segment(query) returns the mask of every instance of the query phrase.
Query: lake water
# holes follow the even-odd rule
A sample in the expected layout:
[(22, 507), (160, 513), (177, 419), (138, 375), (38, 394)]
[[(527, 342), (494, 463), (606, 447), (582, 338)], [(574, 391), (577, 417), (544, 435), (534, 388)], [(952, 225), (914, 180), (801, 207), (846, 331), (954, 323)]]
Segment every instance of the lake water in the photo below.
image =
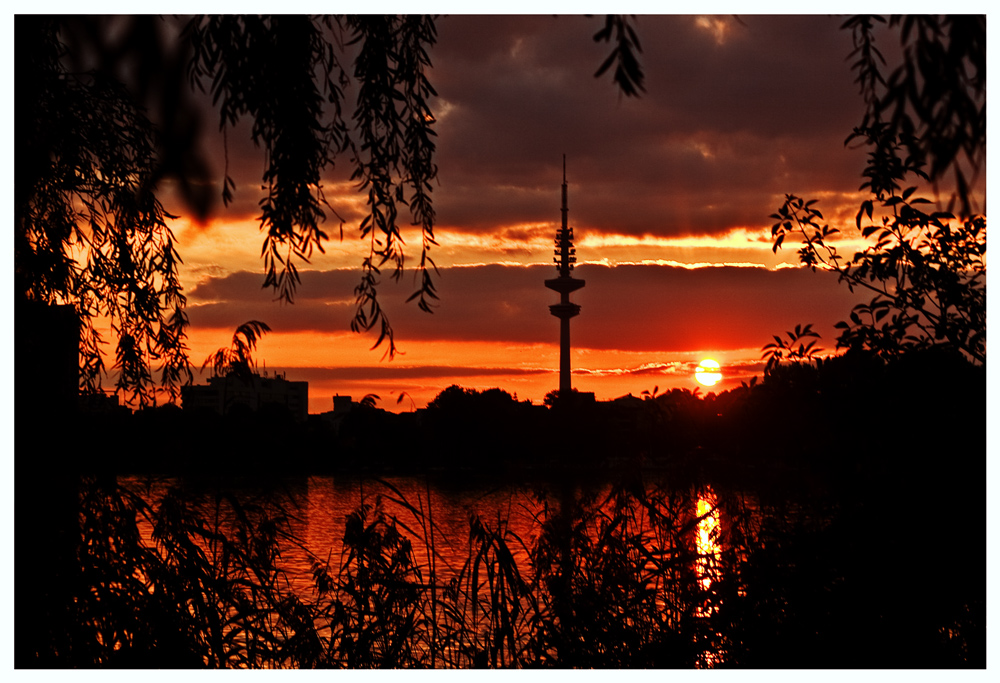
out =
[[(155, 507), (170, 487), (179, 486), (193, 499), (201, 517), (225, 533), (232, 533), (235, 517), (229, 494), (243, 505), (261, 504), (287, 512), (290, 534), (279, 542), (279, 566), (291, 592), (308, 602), (319, 597), (313, 573), (317, 562), (326, 563), (333, 578), (348, 560), (344, 542), (347, 518), (363, 504), (380, 506), (410, 543), (423, 585), (435, 584), (439, 592), (468, 578), (477, 546), (470, 536), (470, 520), (475, 517), (503, 538), (523, 579), (530, 581), (535, 570), (530, 550), (537, 547), (545, 525), (559, 508), (569, 505), (588, 511), (575, 521), (596, 553), (621, 553), (627, 573), (635, 563), (647, 589), (656, 593), (656, 604), (667, 624), (711, 615), (710, 608), (703, 607), (699, 596), (708, 595), (719, 574), (719, 561), (730, 520), (710, 486), (673, 491), (654, 486), (637, 498), (625, 498), (630, 509), (623, 515), (621, 498), (609, 497), (609, 485), (497, 484), (485, 481), (457, 484), (420, 477), (363, 478), (346, 476), (309, 476), (259, 484), (227, 485), (135, 477), (120, 477), (119, 482)], [(621, 571), (623, 564), (602, 566), (603, 556), (590, 554), (582, 573)], [(644, 539), (641, 548), (608, 540), (618, 531)], [(151, 524), (140, 521), (140, 531), (148, 546), (154, 546)], [(489, 592), (494, 579), (480, 578), (476, 591)], [(702, 665), (712, 665), (719, 657), (713, 653), (703, 658)]]
[[(521, 484), (490, 485), (482, 482), (452, 484), (415, 477), (362, 478), (354, 476), (313, 476), (284, 479), (264, 486), (251, 484), (232, 485), (184, 484), (175, 478), (119, 477), (119, 482), (155, 506), (171, 486), (183, 486), (199, 494), (198, 507), (208, 520), (217, 519), (224, 528), (233, 516), (226, 502), (215, 503), (216, 494), (224, 491), (247, 503), (265, 501), (280, 506), (287, 513), (291, 532), (302, 544), (288, 542), (281, 548), (282, 564), (297, 592), (311, 590), (313, 557), (326, 560), (334, 567), (339, 566), (347, 517), (364, 502), (373, 505), (378, 500), (387, 516), (394, 517), (406, 536), (414, 542), (414, 553), (418, 563), (428, 562), (427, 546), (422, 542), (433, 534), (437, 571), (446, 576), (457, 572), (467, 557), (471, 516), (476, 515), (489, 524), (502, 524), (516, 539), (511, 548), (522, 570), (528, 570), (527, 549), (534, 544), (545, 516), (558, 502), (550, 484), (525, 485)], [(690, 519), (697, 519), (693, 541), (698, 552), (706, 558), (718, 553), (721, 533), (718, 499), (710, 487), (701, 487), (690, 499)], [(607, 487), (573, 486), (568, 490), (577, 499), (587, 490), (597, 497), (607, 494)], [(152, 528), (147, 524), (141, 525), (144, 538), (152, 545)], [(707, 582), (707, 558), (699, 564)]]
[[(97, 480), (81, 502), (87, 552), (83, 566), (90, 588), (81, 598), (100, 642), (127, 645), (128, 629), (173, 625), (179, 615), (196, 617), (184, 630), (188, 651), (214, 666), (539, 666), (680, 668), (718, 665), (758, 667), (965, 665), (983, 661), (985, 584), (977, 582), (976, 538), (986, 535), (962, 515), (918, 497), (906, 502), (913, 489), (860, 487), (831, 494), (811, 485), (757, 486), (751, 494), (733, 490), (733, 477), (709, 485), (677, 484), (647, 472), (645, 480), (579, 483), (567, 477), (532, 484), (432, 476), (373, 478), (338, 476), (283, 478), (265, 482), (126, 477), (118, 480), (152, 507), (133, 527), (133, 499)], [(284, 644), (302, 632), (316, 646), (309, 653), (286, 655)], [(927, 553), (926, 538), (952, 538), (953, 550)], [(268, 536), (275, 515), (288, 520), (285, 535)], [(288, 627), (288, 604), (306, 616)], [(370, 525), (377, 502), (386, 521)], [(368, 508), (366, 525), (359, 524), (358, 510)], [(152, 521), (163, 526), (154, 543)], [(259, 633), (275, 647), (262, 648)]]
[[(188, 484), (173, 478), (119, 477), (120, 484), (137, 493), (155, 506), (171, 486), (184, 486), (198, 495), (198, 506), (207, 520), (217, 519), (224, 528), (233, 515), (225, 501), (216, 504), (216, 494), (225, 491), (245, 502), (266, 502), (281, 506), (288, 515), (290, 530), (302, 543), (285, 543), (281, 549), (282, 565), (297, 592), (312, 590), (312, 558), (327, 560), (334, 568), (340, 564), (346, 520), (364, 501), (373, 505), (378, 499), (387, 516), (394, 517), (406, 536), (413, 541), (417, 563), (429, 562), (425, 540), (434, 539), (436, 570), (446, 577), (458, 571), (468, 555), (470, 517), (476, 515), (489, 524), (502, 524), (515, 540), (511, 546), (522, 572), (528, 569), (527, 549), (534, 544), (545, 516), (558, 502), (551, 486), (543, 483), (532, 485), (514, 484), (492, 485), (482, 482), (453, 484), (416, 477), (363, 478), (352, 476), (314, 476), (284, 479), (264, 486), (251, 484), (232, 485)], [(698, 552), (707, 556), (717, 553), (720, 534), (717, 500), (710, 488), (701, 488), (691, 499), (690, 517), (699, 518), (694, 539)], [(607, 487), (572, 486), (569, 491), (575, 498), (590, 490), (598, 497), (607, 493)], [(152, 528), (147, 524), (140, 524), (145, 539), (152, 545)]]

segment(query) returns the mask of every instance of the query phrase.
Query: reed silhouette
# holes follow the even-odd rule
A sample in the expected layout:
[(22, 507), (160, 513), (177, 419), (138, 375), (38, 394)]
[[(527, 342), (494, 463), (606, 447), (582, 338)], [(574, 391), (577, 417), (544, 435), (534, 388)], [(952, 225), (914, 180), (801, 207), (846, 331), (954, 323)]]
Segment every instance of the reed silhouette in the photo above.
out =
[[(89, 478), (81, 485), (80, 543), (66, 570), (61, 606), (17, 639), (33, 658), (17, 664), (56, 667), (299, 667), (401, 668), (536, 667), (979, 667), (985, 665), (985, 587), (969, 581), (968, 566), (955, 554), (924, 558), (922, 534), (943, 531), (947, 524), (930, 525), (930, 515), (890, 515), (873, 505), (847, 505), (841, 496), (753, 494), (717, 485), (706, 503), (702, 485), (664, 486), (637, 477), (602, 486), (555, 484), (540, 492), (529, 535), (515, 533), (502, 506), (492, 518), (471, 514), (465, 539), (450, 538), (436, 523), (430, 492), (406, 495), (388, 481), (371, 480), (347, 519), (340, 556), (311, 549), (313, 590), (294, 590), (283, 565), (282, 550), (302, 543), (290, 524), (299, 512), (279, 488), (261, 495), (236, 494), (219, 485), (172, 487), (158, 497), (107, 478)], [(708, 548), (697, 541), (707, 518), (715, 519)], [(465, 560), (445, 560), (444, 545), (464, 547)], [(898, 545), (871, 552), (890, 531)], [(958, 532), (955, 543), (975, 540)]]

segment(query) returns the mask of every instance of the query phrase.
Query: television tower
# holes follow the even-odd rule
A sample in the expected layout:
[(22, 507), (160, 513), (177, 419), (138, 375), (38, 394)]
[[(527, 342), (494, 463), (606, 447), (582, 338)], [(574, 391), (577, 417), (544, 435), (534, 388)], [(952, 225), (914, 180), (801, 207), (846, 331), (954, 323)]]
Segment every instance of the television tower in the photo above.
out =
[(559, 398), (567, 398), (572, 392), (570, 357), (570, 319), (578, 315), (581, 309), (579, 305), (570, 302), (569, 294), (585, 286), (585, 280), (575, 279), (570, 275), (576, 261), (575, 250), (573, 246), (573, 230), (568, 225), (568, 215), (566, 169), (566, 158), (563, 154), (563, 180), (562, 187), (561, 228), (557, 230), (555, 240), (555, 256), (554, 261), (559, 274), (558, 278), (545, 280), (546, 287), (560, 293), (560, 303), (549, 306), (551, 314), (560, 319), (560, 371)]

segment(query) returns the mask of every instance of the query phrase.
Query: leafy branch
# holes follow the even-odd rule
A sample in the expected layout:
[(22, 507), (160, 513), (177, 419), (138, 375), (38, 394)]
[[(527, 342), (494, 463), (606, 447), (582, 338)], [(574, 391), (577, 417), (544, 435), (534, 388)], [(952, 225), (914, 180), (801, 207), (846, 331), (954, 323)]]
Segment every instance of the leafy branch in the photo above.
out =
[(606, 15), (604, 27), (592, 37), (595, 42), (611, 42), (614, 36), (614, 46), (611, 52), (602, 63), (594, 75), (599, 78), (614, 65), (613, 82), (625, 96), (638, 97), (640, 92), (644, 92), (644, 72), (637, 56), (642, 50), (638, 37), (630, 22), (633, 18), (623, 15)]
[(80, 319), (80, 385), (86, 392), (99, 392), (106, 369), (102, 349), (107, 343), (95, 326), (95, 319), (106, 318), (116, 339), (115, 355), (116, 387), (128, 404), (153, 402), (156, 394), (152, 365), (160, 361), (161, 385), (172, 401), (178, 396), (180, 384), (191, 379), (186, 342), (187, 318), (183, 312), (186, 301), (179, 279), (180, 260), (167, 219), (173, 218), (157, 200), (155, 183), (159, 169), (152, 124), (126, 88), (100, 71), (71, 71), (66, 45), (59, 40), (59, 20), (29, 16), (19, 23), (17, 78), (18, 129), (15, 159), (15, 287), (18, 298), (45, 304), (71, 303)]
[[(314, 248), (322, 252), (326, 235), (319, 226), (326, 219), (321, 206), (328, 206), (322, 193), (321, 177), (326, 168), (333, 165), (334, 154), (346, 148), (346, 127), (340, 114), (341, 87), (346, 77), (320, 26), (305, 16), (252, 17), (227, 15), (195, 18), (184, 29), (193, 51), (188, 73), (193, 85), (201, 89), (208, 80), (214, 104), (219, 107), (220, 129), (224, 132), (246, 114), (253, 118), (251, 136), (255, 145), (263, 145), (267, 159), (262, 179), (266, 195), (261, 201), (260, 228), (265, 234), (261, 253), (266, 271), (264, 286), (274, 288), (280, 299), (291, 303), (299, 278), (296, 261), (308, 263)], [(226, 172), (222, 198), (229, 203), (235, 184)], [(333, 106), (332, 121), (325, 123), (324, 100)]]
[[(903, 61), (888, 77), (882, 74), (885, 58), (875, 45), (875, 25), (888, 23), (883, 17), (863, 15), (850, 18), (841, 27), (852, 31), (854, 48), (849, 56), (866, 107), (862, 122), (845, 141), (869, 147), (861, 188), (871, 193), (856, 213), (856, 228), (864, 238), (875, 241), (848, 260), (830, 242), (839, 231), (826, 225), (814, 203), (789, 194), (773, 219), (773, 251), (777, 251), (790, 233), (800, 238), (799, 261), (804, 265), (838, 273), (839, 281), (874, 294), (873, 298), (854, 307), (847, 321), (838, 322), (838, 348), (867, 350), (887, 359), (930, 346), (953, 349), (976, 364), (986, 364), (986, 217), (973, 212), (974, 202), (964, 166), (970, 167), (973, 179), (985, 161), (985, 16), (893, 16), (888, 27), (899, 28)], [(917, 195), (918, 186), (907, 183), (910, 176), (936, 184), (950, 171), (955, 177), (955, 190), (944, 212), (926, 209), (933, 202)], [(790, 351), (777, 336), (776, 343), (764, 347), (770, 365)]]
[[(774, 342), (767, 344), (763, 347), (763, 358), (767, 361), (765, 369), (765, 375), (769, 375), (782, 361), (799, 362), (812, 362), (816, 360), (823, 349), (816, 345), (820, 335), (812, 330), (812, 324), (796, 325), (793, 331), (785, 332), (789, 340), (777, 335), (773, 336)], [(754, 386), (752, 381), (750, 386)]]
[(841, 332), (837, 344), (839, 348), (864, 348), (890, 358), (912, 349), (941, 344), (956, 349), (975, 362), (985, 364), (986, 217), (977, 215), (958, 223), (950, 212), (921, 210), (932, 202), (916, 195), (916, 186), (901, 188), (907, 173), (923, 176), (919, 159), (898, 156), (903, 146), (881, 126), (856, 130), (852, 137), (860, 137), (873, 146), (862, 186), (874, 195), (860, 205), (855, 224), (863, 237), (876, 241), (848, 260), (829, 242), (839, 231), (826, 225), (814, 202), (789, 195), (773, 217), (777, 222), (772, 226), (773, 250), (778, 250), (789, 233), (800, 237), (799, 261), (814, 270), (818, 267), (836, 273), (852, 292), (858, 287), (875, 295), (869, 302), (856, 305), (848, 320), (835, 325)]
[[(929, 178), (936, 183), (951, 172), (956, 187), (947, 207), (950, 212), (956, 209), (963, 220), (976, 212), (971, 186), (986, 162), (986, 16), (971, 15), (894, 15), (887, 20), (880, 16), (861, 15), (849, 18), (841, 27), (852, 31), (854, 49), (849, 57), (866, 106), (862, 128), (887, 125), (890, 133), (903, 141), (910, 156), (927, 164)], [(886, 59), (875, 46), (875, 27), (880, 24), (898, 30), (903, 56), (901, 63), (887, 75), (882, 74)]]

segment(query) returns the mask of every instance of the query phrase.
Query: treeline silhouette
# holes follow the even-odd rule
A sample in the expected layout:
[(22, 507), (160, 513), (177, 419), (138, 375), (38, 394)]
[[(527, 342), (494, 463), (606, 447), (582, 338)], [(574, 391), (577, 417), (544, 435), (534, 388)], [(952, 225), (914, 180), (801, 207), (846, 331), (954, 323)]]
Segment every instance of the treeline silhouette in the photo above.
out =
[[(419, 472), (429, 469), (518, 473), (526, 469), (562, 469), (566, 464), (597, 469), (630, 467), (667, 469), (677, 474), (750, 477), (759, 469), (770, 482), (776, 473), (809, 473), (824, 480), (846, 481), (862, 470), (905, 477), (910, 472), (933, 470), (942, 476), (982, 474), (985, 454), (985, 369), (943, 349), (930, 349), (889, 362), (861, 351), (810, 363), (783, 363), (763, 378), (720, 393), (703, 395), (682, 388), (606, 401), (576, 401), (571, 407), (534, 405), (498, 388), (480, 390), (451, 386), (442, 391), (424, 410), (395, 414), (360, 401), (335, 421), (317, 414), (298, 424), (283, 406), (269, 404), (256, 411), (237, 405), (225, 416), (170, 405), (137, 411), (90, 414), (81, 417), (88, 430), (119, 435), (123, 443), (141, 444), (141, 448), (109, 448), (98, 439), (77, 445), (77, 461), (88, 471), (173, 474), (329, 473), (350, 471)], [(165, 438), (143, 438), (155, 432)]]

